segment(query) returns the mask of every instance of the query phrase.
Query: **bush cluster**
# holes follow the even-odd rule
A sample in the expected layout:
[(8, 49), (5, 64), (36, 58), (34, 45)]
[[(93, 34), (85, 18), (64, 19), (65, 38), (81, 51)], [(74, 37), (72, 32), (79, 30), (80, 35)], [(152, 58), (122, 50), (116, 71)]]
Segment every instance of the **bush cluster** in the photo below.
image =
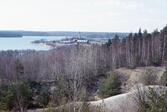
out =
[(143, 100), (138, 99), (139, 103), (139, 105), (138, 112), (167, 112), (167, 91), (158, 91), (152, 88), (149, 88), (149, 91), (145, 94), (146, 95), (141, 97), (147, 97), (143, 99), (146, 99), (142, 101)]
[(104, 98), (115, 95), (120, 94), (121, 90), (120, 86), (121, 88), (121, 82), (119, 77), (118, 74), (117, 74), (113, 72), (114, 73), (110, 74), (104, 81), (103, 80), (99, 88), (99, 95), (103, 98)]
[(49, 92), (45, 89), (40, 86), (34, 86), (34, 83), (32, 82), (19, 82), (21, 83), (16, 83), (11, 85), (0, 87), (0, 111), (8, 111), (12, 110), (17, 111), (23, 111), (27, 109), (28, 108), (36, 108), (43, 107), (47, 105), (49, 101)]

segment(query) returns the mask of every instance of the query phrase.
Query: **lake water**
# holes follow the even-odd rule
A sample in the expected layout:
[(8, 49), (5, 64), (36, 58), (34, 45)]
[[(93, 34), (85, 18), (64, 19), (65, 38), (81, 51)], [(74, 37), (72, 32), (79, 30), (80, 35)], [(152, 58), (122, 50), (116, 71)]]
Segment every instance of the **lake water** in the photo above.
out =
[(22, 38), (18, 37), (18, 38), (13, 37), (15, 38), (6, 38), (0, 37), (0, 48), (1, 52), (3, 50), (25, 50), (29, 49), (34, 50), (47, 50), (51, 49), (47, 46), (46, 46), (39, 44), (32, 44), (31, 42), (35, 40), (45, 39), (48, 40), (59, 40), (65, 38), (65, 36), (23, 36)]

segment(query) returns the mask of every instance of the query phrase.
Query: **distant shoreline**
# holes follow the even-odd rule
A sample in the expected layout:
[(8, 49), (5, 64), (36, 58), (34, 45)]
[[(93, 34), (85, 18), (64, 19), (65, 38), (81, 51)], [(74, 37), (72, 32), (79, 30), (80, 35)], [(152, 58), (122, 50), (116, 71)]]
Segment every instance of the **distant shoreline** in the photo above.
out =
[(0, 36), (0, 38), (22, 38), (24, 36)]
[(124, 32), (78, 32), (72, 31), (74, 32), (70, 31), (72, 32), (68, 31), (0, 31), (0, 38), (3, 37), (16, 37), (31, 36), (71, 36), (76, 37), (80, 36), (81, 37), (96, 38), (110, 38), (115, 36), (116, 35), (121, 36), (119, 37), (124, 37), (128, 35), (130, 33)]

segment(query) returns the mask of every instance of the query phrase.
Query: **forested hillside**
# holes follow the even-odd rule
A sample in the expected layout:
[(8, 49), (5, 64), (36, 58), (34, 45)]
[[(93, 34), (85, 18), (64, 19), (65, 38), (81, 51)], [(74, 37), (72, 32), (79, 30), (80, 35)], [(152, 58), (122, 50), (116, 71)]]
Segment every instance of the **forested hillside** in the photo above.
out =
[[(161, 66), (166, 65), (167, 57), (167, 26), (160, 31), (156, 30), (152, 33), (147, 33), (147, 31), (142, 32), (140, 28), (139, 33), (133, 33), (129, 34), (126, 38), (120, 38), (116, 35), (112, 40), (109, 39), (107, 43), (102, 45), (92, 44), (94, 45), (77, 45), (65, 46), (58, 48), (54, 50), (46, 51), (1, 51), (0, 54), (0, 110), (11, 110), (24, 112), (27, 109), (40, 108), (44, 108), (50, 106), (50, 105), (56, 107), (70, 102), (85, 101), (91, 100), (93, 95), (98, 93), (99, 87), (101, 80), (107, 77), (106, 72), (111, 71), (117, 68), (126, 67), (132, 69), (136, 67), (143, 66)], [(109, 77), (113, 83), (111, 84), (117, 84), (110, 89), (120, 86), (120, 82), (116, 80), (120, 77)], [(119, 88), (113, 95), (120, 93)], [(80, 96), (82, 92), (85, 95)]]

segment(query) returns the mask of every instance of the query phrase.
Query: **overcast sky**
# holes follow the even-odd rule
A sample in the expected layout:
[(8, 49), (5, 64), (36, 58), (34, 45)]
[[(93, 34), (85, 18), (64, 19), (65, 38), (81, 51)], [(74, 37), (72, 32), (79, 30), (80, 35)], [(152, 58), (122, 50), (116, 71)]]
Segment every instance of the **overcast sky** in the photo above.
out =
[(133, 32), (138, 31), (139, 28), (148, 29), (148, 31), (152, 31), (156, 28), (162, 29), (167, 23), (167, 0), (0, 0), (0, 30), (42, 30), (42, 31), (46, 30), (65, 31), (101, 31), (124, 32)]

